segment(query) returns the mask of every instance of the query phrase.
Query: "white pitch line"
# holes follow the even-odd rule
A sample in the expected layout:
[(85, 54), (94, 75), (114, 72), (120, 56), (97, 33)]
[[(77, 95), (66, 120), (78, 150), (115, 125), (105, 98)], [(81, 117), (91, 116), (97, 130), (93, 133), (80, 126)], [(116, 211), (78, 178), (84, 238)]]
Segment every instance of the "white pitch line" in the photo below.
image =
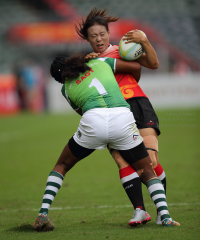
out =
[[(67, 206), (69, 207), (52, 207), (51, 206), (50, 211), (70, 210), (83, 209), (89, 209), (87, 208), (93, 209), (97, 209), (114, 208), (133, 208), (133, 206), (131, 205), (118, 205), (114, 206), (110, 205), (104, 205), (102, 206), (97, 206), (87, 207), (83, 206), (73, 207)], [(38, 209), (32, 208), (34, 209), (17, 209), (11, 210), (7, 209), (3, 210), (0, 210), (0, 213), (6, 213), (23, 211), (27, 212), (28, 211), (39, 211), (39, 209)], [(169, 203), (168, 206), (187, 206), (200, 205), (200, 201), (199, 203)], [(154, 204), (145, 204), (145, 206), (154, 206)]]

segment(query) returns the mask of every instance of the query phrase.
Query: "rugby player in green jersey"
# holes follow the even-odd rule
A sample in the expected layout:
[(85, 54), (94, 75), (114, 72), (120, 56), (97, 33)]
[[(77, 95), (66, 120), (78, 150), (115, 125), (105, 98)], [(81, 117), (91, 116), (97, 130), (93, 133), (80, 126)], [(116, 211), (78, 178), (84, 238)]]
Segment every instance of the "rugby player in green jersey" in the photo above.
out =
[(62, 93), (73, 108), (78, 112), (82, 110), (82, 116), (77, 131), (64, 148), (55, 166), (48, 176), (45, 192), (43, 198), (42, 205), (33, 227), (38, 231), (54, 230), (54, 226), (48, 217), (48, 211), (57, 193), (61, 186), (66, 174), (77, 162), (91, 154), (96, 149), (103, 149), (107, 147), (118, 150), (123, 158), (138, 171), (142, 171), (140, 178), (147, 187), (150, 195), (161, 215), (162, 222), (164, 226), (181, 225), (170, 218), (166, 201), (165, 192), (162, 184), (155, 174), (152, 167), (151, 161), (135, 123), (135, 120), (131, 111), (128, 103), (124, 100), (114, 76), (113, 72), (127, 72), (131, 73), (136, 68), (140, 68), (139, 64), (135, 62), (126, 62), (120, 59), (108, 58), (101, 58), (93, 59), (89, 61), (82, 58), (76, 57), (69, 58), (63, 57), (58, 57), (53, 62), (51, 66), (51, 75), (57, 81), (63, 84), (62, 89)]

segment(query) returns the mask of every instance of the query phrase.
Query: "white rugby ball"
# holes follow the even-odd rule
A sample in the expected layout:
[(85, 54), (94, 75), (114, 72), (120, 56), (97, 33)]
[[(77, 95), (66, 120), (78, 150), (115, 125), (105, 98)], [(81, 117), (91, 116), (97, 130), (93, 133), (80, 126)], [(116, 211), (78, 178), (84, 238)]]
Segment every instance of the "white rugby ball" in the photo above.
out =
[[(137, 59), (142, 56), (142, 55), (144, 51), (144, 50), (141, 44), (132, 42), (125, 44), (126, 40), (122, 40), (124, 38), (123, 36), (121, 40), (120, 39), (119, 48), (119, 53), (121, 58), (128, 61), (132, 61)], [(141, 31), (145, 36), (147, 35), (145, 33)]]

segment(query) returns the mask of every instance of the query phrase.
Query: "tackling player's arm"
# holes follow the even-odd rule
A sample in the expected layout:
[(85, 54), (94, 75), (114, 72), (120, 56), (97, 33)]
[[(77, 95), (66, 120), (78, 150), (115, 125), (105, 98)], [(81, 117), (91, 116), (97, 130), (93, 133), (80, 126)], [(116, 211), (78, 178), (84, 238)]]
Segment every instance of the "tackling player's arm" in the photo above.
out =
[[(135, 62), (132, 62), (122, 61), (126, 63), (122, 64), (124, 63), (118, 64), (119, 66), (117, 72), (115, 71), (117, 73), (128, 73), (132, 74), (132, 75), (137, 82), (139, 82), (141, 74), (141, 68), (140, 64), (139, 64)], [(85, 59), (91, 59), (96, 58), (98, 57), (100, 53), (93, 53), (95, 52), (88, 54), (85, 56)], [(116, 59), (119, 60), (121, 59)], [(124, 68), (124, 72), (123, 70)]]
[(116, 68), (115, 73), (127, 73), (132, 74), (136, 81), (139, 82), (139, 81), (141, 74), (141, 66), (140, 64), (136, 62), (126, 61), (120, 59), (116, 59)]

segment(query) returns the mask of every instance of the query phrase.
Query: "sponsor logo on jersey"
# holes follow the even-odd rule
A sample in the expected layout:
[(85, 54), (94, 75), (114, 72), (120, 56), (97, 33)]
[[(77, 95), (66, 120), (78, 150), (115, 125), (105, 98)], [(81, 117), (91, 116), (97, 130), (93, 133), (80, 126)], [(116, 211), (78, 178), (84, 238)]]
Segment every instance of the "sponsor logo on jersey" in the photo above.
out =
[(77, 135), (78, 138), (81, 138), (82, 134), (81, 134), (80, 130), (78, 130)]
[(133, 187), (133, 184), (128, 185), (126, 188), (125, 186), (125, 190), (129, 188)]
[(139, 135), (133, 135), (133, 140), (136, 140), (137, 139)]
[(147, 122), (147, 125), (154, 125), (154, 123), (151, 119), (148, 124)]
[(93, 64), (89, 64), (89, 66), (97, 65), (99, 63), (91, 63)]
[(76, 84), (80, 84), (83, 80), (89, 76), (90, 76), (91, 73), (89, 72), (94, 72), (92, 69), (92, 67), (90, 70), (85, 73), (82, 77), (79, 78), (81, 79), (76, 80)]

